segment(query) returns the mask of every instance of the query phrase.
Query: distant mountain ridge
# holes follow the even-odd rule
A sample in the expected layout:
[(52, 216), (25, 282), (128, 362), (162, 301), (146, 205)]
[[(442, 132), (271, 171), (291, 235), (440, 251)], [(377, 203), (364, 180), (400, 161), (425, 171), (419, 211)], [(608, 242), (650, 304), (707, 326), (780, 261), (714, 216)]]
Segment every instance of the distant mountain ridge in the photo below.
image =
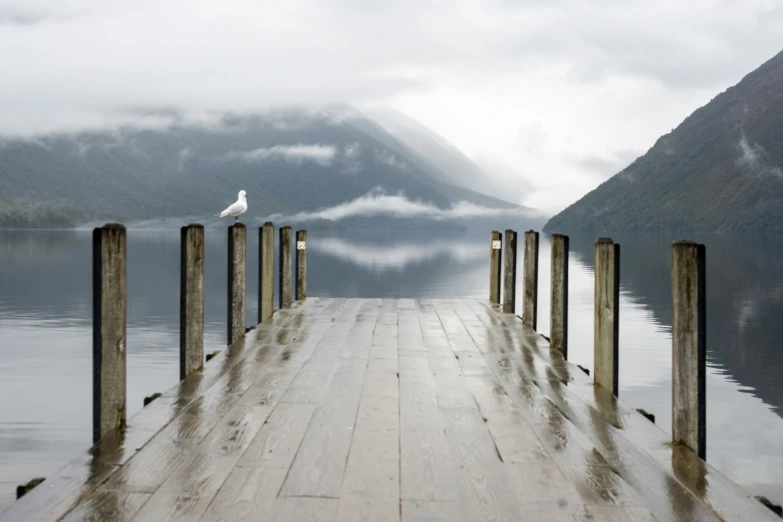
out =
[(234, 200), (239, 189), (246, 189), (250, 207), (245, 218), (309, 211), (341, 204), (379, 188), (446, 209), (461, 200), (483, 207), (521, 209), (513, 203), (472, 191), (413, 151), (359, 111), (342, 108), (315, 113), (302, 110), (277, 111), (251, 116), (227, 116), (212, 124), (176, 123), (160, 129), (125, 128), (113, 131), (47, 135), (31, 139), (0, 139), (0, 226), (25, 226), (25, 221), (72, 220), (112, 217), (125, 220), (147, 220), (156, 218), (199, 215), (212, 216)]
[(527, 183), (520, 178), (499, 180), (469, 158), (455, 146), (438, 134), (409, 117), (389, 108), (368, 111), (368, 115), (409, 149), (411, 153), (417, 154), (435, 169), (448, 174), (448, 182), (461, 186), (480, 193), (503, 199), (516, 196), (520, 187)]
[(783, 232), (783, 52), (781, 52), (684, 120), (676, 129), (660, 138), (649, 151), (619, 173), (549, 220), (543, 230), (552, 232), (568, 232), (590, 230), (607, 232), (641, 230), (711, 232)]

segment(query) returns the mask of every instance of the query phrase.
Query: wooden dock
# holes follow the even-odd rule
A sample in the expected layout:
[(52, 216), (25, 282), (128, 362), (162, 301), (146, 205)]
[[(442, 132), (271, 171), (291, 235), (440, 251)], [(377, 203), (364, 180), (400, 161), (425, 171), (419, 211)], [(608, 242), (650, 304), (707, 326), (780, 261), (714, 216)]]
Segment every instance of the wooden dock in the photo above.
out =
[(515, 316), (516, 231), (490, 233), (489, 300), (307, 299), (306, 231), (296, 231), (296, 270), (292, 270), (293, 230), (286, 226), (279, 228), (279, 309), (274, 312), (273, 223), (259, 227), (258, 326), (246, 330), (246, 226), (237, 223), (228, 228), (227, 349), (204, 356), (204, 228), (196, 223), (181, 229), (180, 332), (180, 383), (166, 393), (149, 396), (141, 413), (126, 420), (126, 229), (115, 223), (93, 230), (93, 447), (53, 476), (35, 479), (18, 489), (19, 500), (0, 514), (0, 521), (291, 521), (649, 521), (778, 520), (768, 508), (706, 464), (706, 343), (704, 246), (681, 240), (672, 245), (672, 302), (673, 425), (670, 437), (648, 417), (618, 401), (620, 247), (607, 237), (596, 241), (594, 377), (568, 361), (568, 236), (553, 235), (550, 324), (551, 341), (536, 332), (538, 280), (538, 232), (524, 232), (522, 317)]
[(519, 317), (501, 312), (497, 304), (474, 300), (306, 299), (278, 312), (128, 420), (126, 430), (116, 430), (0, 514), (0, 521), (223, 521), (463, 521), (492, 520), (503, 521), (646, 521), (779, 520), (773, 513), (686, 448), (670, 443), (670, 436), (567, 361)]

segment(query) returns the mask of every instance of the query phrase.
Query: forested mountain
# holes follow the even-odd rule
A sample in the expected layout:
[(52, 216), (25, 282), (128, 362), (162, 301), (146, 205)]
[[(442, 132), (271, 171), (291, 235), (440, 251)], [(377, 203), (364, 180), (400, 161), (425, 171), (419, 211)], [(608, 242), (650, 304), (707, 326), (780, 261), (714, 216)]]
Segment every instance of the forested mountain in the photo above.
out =
[(719, 232), (736, 231), (783, 232), (783, 51), (689, 116), (673, 131), (661, 137), (647, 153), (550, 220), (543, 230), (554, 232), (589, 230), (608, 232), (623, 230), (644, 230)]
[(401, 191), (407, 198), (446, 208), (461, 200), (485, 207), (520, 209), (512, 203), (474, 192), (396, 140), (392, 135), (357, 111), (341, 108), (319, 112), (296, 110), (277, 111), (250, 116), (226, 116), (210, 123), (174, 122), (158, 129), (123, 128), (112, 131), (40, 136), (33, 139), (0, 139), (0, 226), (58, 225), (90, 218), (136, 220), (178, 216), (212, 216), (234, 201), (240, 188), (248, 191), (249, 209), (245, 219), (320, 209), (344, 203), (378, 188), (392, 195)]

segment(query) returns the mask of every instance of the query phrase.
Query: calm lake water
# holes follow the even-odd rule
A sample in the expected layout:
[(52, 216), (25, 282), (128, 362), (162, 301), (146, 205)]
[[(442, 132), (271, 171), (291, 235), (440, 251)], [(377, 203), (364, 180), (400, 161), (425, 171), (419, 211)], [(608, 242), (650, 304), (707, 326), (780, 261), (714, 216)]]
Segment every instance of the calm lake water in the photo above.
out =
[[(0, 498), (0, 509), (14, 499), (15, 486), (37, 476), (49, 476), (89, 447), (91, 440), (91, 239), (90, 231), (0, 231)], [(708, 462), (751, 492), (783, 502), (783, 302), (783, 238), (707, 236), (694, 238), (707, 244)], [(488, 231), (474, 234), (396, 234), (379, 241), (378, 234), (346, 236), (310, 231), (308, 241), (308, 293), (312, 296), (355, 297), (486, 297), (488, 293)], [(669, 432), (671, 412), (670, 243), (673, 237), (613, 237), (621, 246), (620, 398), (628, 404), (655, 413), (657, 423)], [(179, 229), (128, 231), (128, 416), (140, 411), (145, 396), (174, 386), (178, 380)], [(593, 236), (572, 237), (569, 300), (569, 359), (592, 370)], [(226, 242), (224, 229), (208, 229), (206, 247), (206, 350), (222, 349), (225, 344)], [(549, 333), (549, 240), (541, 234), (539, 332)], [(254, 228), (249, 234), (247, 325), (252, 325), (257, 314), (257, 233)]]

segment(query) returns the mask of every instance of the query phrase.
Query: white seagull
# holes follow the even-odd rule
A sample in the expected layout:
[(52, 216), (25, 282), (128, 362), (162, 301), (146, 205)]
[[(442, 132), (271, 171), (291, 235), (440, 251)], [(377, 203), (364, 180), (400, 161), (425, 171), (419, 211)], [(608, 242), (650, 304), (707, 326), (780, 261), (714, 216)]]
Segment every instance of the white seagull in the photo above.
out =
[(236, 222), (238, 222), (238, 216), (244, 213), (248, 208), (245, 190), (239, 190), (238, 197), (237, 201), (232, 204), (220, 213), (215, 215), (217, 217), (234, 217)]

